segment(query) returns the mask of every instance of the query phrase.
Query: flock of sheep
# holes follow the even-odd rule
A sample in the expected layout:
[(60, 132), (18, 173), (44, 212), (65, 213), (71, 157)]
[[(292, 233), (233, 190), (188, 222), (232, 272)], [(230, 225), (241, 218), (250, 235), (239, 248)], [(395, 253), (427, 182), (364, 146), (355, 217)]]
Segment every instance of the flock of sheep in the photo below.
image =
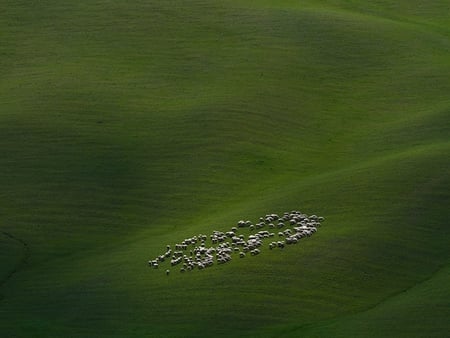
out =
[[(298, 211), (290, 211), (281, 215), (275, 214), (268, 214), (260, 218), (258, 223), (254, 224), (250, 221), (241, 220), (227, 232), (215, 231), (209, 236), (202, 234), (185, 239), (180, 243), (175, 244), (174, 249), (168, 244), (165, 252), (148, 262), (149, 266), (156, 270), (165, 260), (170, 261), (171, 266), (179, 268), (180, 273), (197, 269), (201, 270), (217, 264), (224, 264), (231, 261), (234, 255), (244, 259), (248, 254), (254, 256), (260, 254), (263, 243), (267, 239), (269, 242), (268, 249), (282, 249), (287, 245), (297, 244), (301, 239), (312, 236), (325, 219), (314, 214), (309, 216)], [(247, 236), (241, 233), (246, 228), (250, 234)], [(170, 269), (166, 269), (166, 275), (170, 275)]]

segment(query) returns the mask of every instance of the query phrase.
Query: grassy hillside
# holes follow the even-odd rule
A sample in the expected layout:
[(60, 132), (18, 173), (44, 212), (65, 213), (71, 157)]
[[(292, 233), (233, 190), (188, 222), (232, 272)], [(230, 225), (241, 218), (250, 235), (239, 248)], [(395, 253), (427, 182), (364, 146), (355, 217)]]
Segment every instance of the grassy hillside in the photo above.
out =
[[(448, 205), (449, 201), (450, 26), (447, 1), (399, 1), (395, 2), (231, 0), (154, 1), (4, 1), (0, 21), (0, 266), (0, 332), (6, 337), (277, 337), (390, 336), (445, 337), (450, 330)], [(264, 251), (262, 255), (187, 274), (148, 269), (146, 262), (166, 247), (194, 234), (230, 229), (241, 218), (255, 220), (263, 214), (295, 209), (327, 217), (318, 234), (281, 252)]]

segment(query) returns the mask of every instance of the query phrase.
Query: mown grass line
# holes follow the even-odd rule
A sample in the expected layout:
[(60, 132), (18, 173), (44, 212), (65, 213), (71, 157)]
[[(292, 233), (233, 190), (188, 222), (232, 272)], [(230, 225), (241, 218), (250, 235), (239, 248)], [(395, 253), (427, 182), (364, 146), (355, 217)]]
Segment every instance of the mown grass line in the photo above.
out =
[[(30, 256), (30, 251), (27, 243), (15, 236), (10, 233), (4, 231), (0, 231), (0, 233), (4, 235), (6, 237), (18, 243), (19, 243), (23, 250), (22, 256), (18, 262), (0, 281), (0, 291), (2, 287), (5, 284), (17, 273), (26, 265)], [(3, 298), (3, 295), (0, 299)]]

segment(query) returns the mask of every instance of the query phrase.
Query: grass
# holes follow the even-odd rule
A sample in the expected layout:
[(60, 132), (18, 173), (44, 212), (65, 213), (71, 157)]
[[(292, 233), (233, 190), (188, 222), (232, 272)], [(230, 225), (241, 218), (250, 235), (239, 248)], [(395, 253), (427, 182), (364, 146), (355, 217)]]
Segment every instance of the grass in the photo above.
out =
[[(449, 232), (448, 225), (449, 154), (449, 24), (444, 0), (423, 3), (377, 1), (367, 5), (354, 1), (132, 1), (5, 1), (0, 26), (2, 45), (0, 53), (0, 210), (1, 333), (10, 337), (89, 337), (312, 336), (390, 336), (445, 337), (448, 333)], [(184, 275), (147, 269), (146, 261), (162, 251), (166, 245), (195, 234), (227, 229), (242, 217), (255, 220), (263, 214), (294, 209), (325, 216), (327, 220), (315, 237), (277, 254), (267, 251), (259, 256)], [(29, 251), (24, 263), (24, 242)]]

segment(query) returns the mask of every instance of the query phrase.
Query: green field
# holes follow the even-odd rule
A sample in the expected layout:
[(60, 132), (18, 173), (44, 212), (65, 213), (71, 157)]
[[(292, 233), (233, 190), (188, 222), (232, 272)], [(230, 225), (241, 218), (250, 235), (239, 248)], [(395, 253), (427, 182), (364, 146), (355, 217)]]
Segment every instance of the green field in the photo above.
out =
[[(450, 333), (450, 54), (450, 7), (448, 1), (240, 0), (57, 0), (0, 0), (0, 337), (448, 337)], [(150, 269), (146, 263), (167, 246), (194, 234), (228, 230), (238, 221), (296, 209), (327, 218), (317, 234), (301, 244), (185, 274)]]

